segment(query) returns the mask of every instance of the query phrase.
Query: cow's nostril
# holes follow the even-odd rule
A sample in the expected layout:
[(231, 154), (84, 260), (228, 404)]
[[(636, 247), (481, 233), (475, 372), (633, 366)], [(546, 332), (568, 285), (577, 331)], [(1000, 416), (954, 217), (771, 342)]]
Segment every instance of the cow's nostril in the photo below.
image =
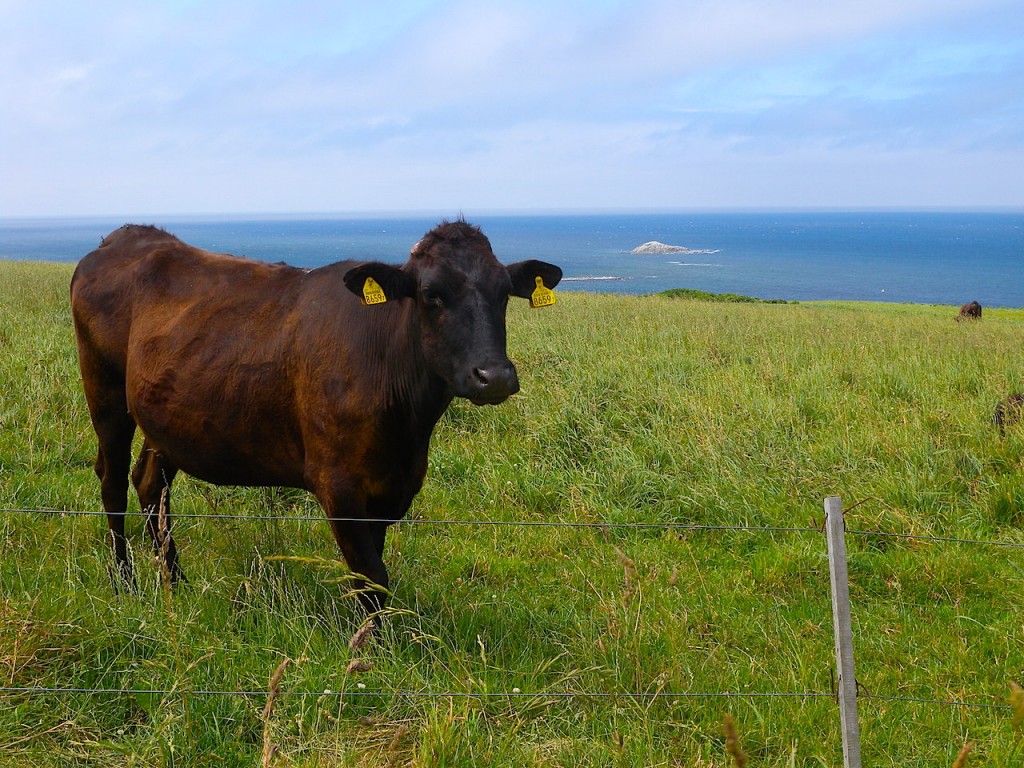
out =
[(484, 402), (499, 402), (516, 393), (520, 389), (515, 369), (512, 363), (508, 362), (472, 368), (470, 378), (470, 388), (474, 391), (468, 396), (472, 399), (477, 398)]

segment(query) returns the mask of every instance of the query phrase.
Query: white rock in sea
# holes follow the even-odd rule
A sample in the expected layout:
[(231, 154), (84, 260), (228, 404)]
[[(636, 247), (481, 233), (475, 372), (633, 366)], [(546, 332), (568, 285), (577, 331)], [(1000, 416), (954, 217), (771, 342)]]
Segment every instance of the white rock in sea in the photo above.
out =
[(635, 254), (701, 254), (716, 253), (716, 250), (696, 249), (691, 249), (686, 247), (666, 244), (656, 241), (650, 241), (639, 246), (633, 249), (630, 253)]

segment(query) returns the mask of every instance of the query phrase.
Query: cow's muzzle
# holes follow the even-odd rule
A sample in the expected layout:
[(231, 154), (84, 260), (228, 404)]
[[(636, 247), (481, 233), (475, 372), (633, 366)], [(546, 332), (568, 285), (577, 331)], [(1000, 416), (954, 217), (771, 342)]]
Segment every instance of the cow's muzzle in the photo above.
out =
[(464, 396), (476, 405), (499, 404), (519, 391), (519, 384), (516, 370), (513, 364), (508, 361), (473, 368), (469, 379), (467, 391)]

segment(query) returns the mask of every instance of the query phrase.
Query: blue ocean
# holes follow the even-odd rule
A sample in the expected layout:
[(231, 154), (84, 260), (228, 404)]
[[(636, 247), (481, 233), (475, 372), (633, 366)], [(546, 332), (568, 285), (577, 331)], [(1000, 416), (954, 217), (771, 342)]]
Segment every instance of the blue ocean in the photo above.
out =
[[(1001, 213), (907, 212), (843, 213), (684, 213), (572, 215), (491, 215), (466, 218), (482, 227), (502, 262), (538, 258), (559, 264), (566, 274), (560, 290), (645, 294), (680, 287), (785, 300), (857, 300), (959, 305), (975, 299), (984, 306), (1024, 307), (1024, 212)], [(440, 219), (421, 216), (365, 217), (294, 216), (140, 217), (132, 223), (158, 224), (188, 242), (207, 249), (311, 268), (347, 258), (404, 262), (411, 246)], [(59, 219), (0, 219), (0, 259), (75, 261), (98, 245), (100, 238), (126, 221), (108, 218), (67, 218)], [(633, 248), (650, 241), (688, 248), (690, 253), (632, 255)]]

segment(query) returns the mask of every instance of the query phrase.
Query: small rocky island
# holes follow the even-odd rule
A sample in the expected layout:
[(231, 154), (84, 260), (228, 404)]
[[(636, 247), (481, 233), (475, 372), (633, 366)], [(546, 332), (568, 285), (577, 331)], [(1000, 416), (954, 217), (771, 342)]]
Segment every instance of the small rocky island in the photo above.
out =
[(647, 255), (668, 254), (711, 254), (719, 252), (717, 249), (691, 249), (686, 247), (666, 244), (656, 241), (650, 241), (639, 246), (633, 249), (630, 253), (635, 254)]

